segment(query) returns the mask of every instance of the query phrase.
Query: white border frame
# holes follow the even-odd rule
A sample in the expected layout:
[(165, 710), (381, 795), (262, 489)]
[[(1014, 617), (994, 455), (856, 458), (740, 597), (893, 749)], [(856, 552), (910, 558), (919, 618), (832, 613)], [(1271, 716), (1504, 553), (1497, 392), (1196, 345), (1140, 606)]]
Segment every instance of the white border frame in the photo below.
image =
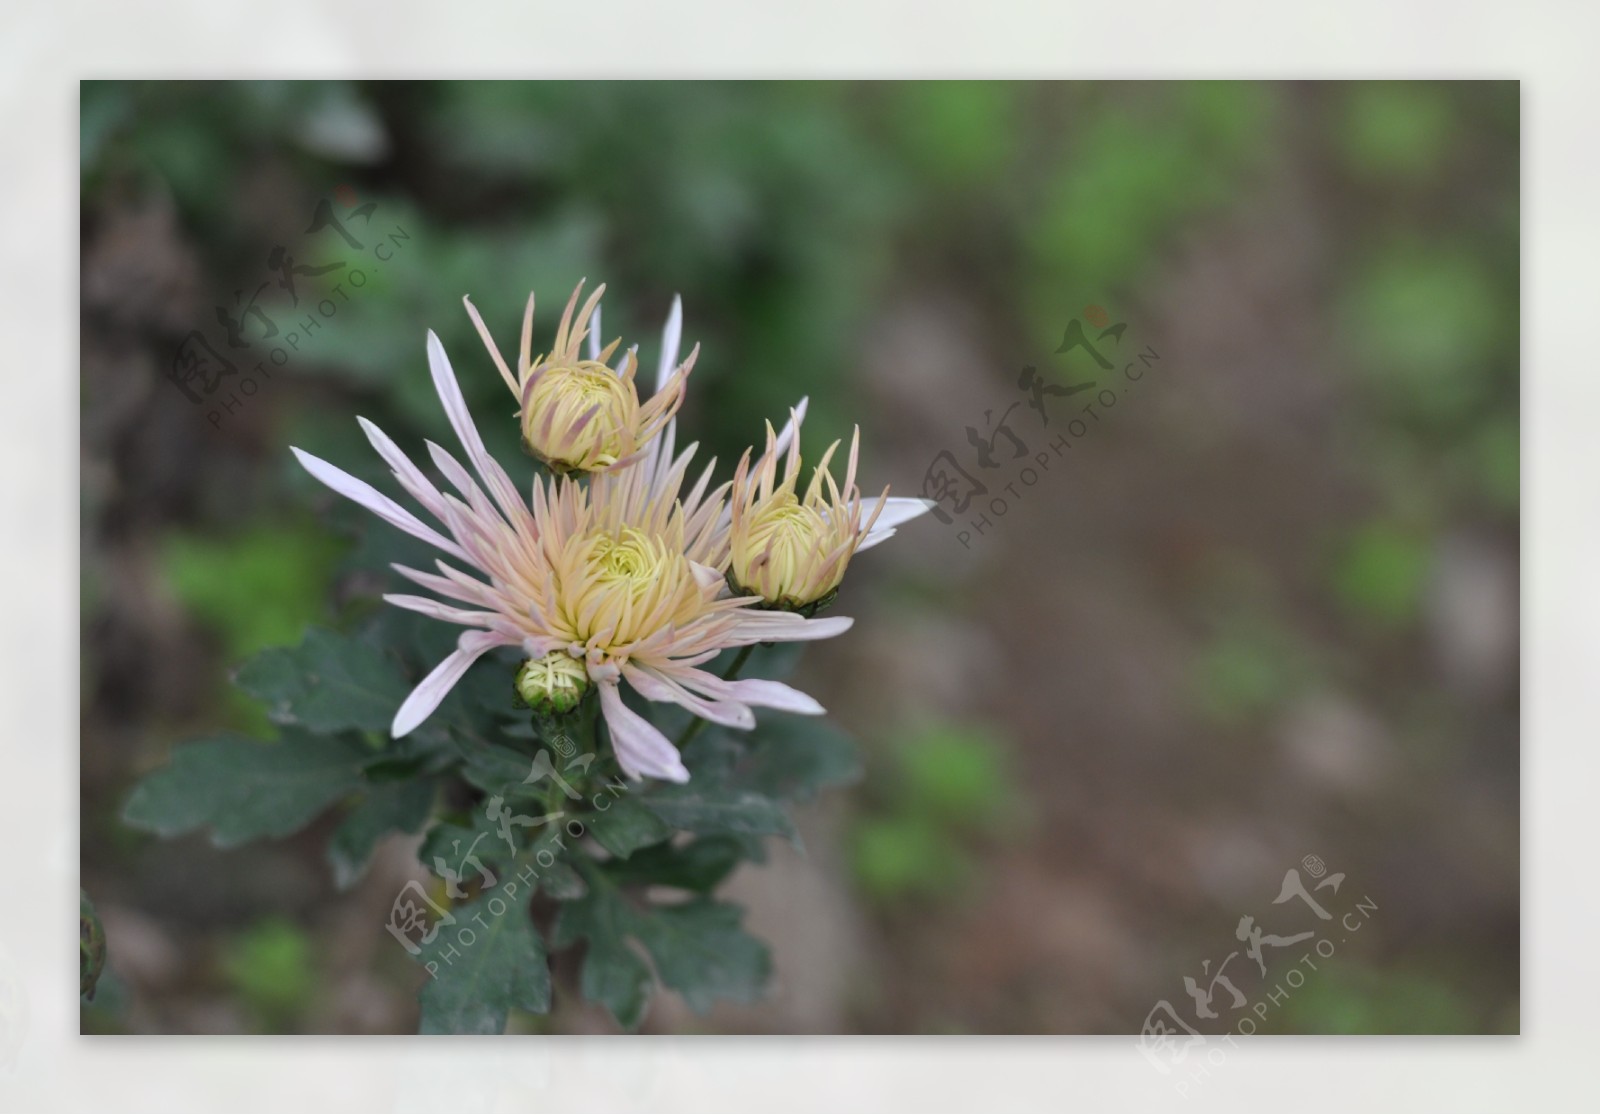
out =
[(697, 77), (1490, 77), (1523, 79), (1525, 178), (1524, 589), (1524, 973), (1521, 1039), (1256, 1039), (1196, 1097), (1194, 1110), (1586, 1108), (1600, 1101), (1587, 1057), (1600, 887), (1587, 866), (1596, 775), (1598, 593), (1588, 590), (1599, 539), (1600, 456), (1589, 424), (1600, 411), (1600, 379), (1590, 370), (1600, 171), (1594, 107), (1600, 103), (1600, 5), (1352, 2), (1324, 5), (1170, 2), (977, 4), (947, 0), (865, 4), (823, 0), (768, 11), (737, 3), (441, 5), (415, 3), (97, 4), (70, 2), (6, 7), (0, 49), (6, 173), (0, 176), (0, 240), (9, 254), (0, 306), (11, 345), (0, 452), (7, 493), (7, 545), (0, 548), (9, 608), (0, 679), (6, 717), (0, 823), (11, 864), (11, 911), (0, 932), (21, 974), (29, 1014), (17, 1069), (0, 1079), (0, 1098), (10, 1110), (682, 1109), (1159, 1109), (1183, 1106), (1127, 1038), (983, 1039), (642, 1038), (616, 1039), (103, 1039), (79, 1037), (74, 985), (77, 836), (77, 80), (82, 77), (270, 76)]

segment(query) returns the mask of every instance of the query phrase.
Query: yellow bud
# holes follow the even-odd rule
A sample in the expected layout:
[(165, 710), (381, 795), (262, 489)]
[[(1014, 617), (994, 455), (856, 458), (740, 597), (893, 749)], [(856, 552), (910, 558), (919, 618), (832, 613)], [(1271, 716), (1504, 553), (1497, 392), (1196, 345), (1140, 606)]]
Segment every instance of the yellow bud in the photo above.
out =
[(843, 578), (848, 558), (836, 552), (842, 541), (816, 506), (801, 502), (791, 491), (778, 491), (742, 516), (732, 533), (730, 573), (737, 589), (793, 611), (822, 600), (837, 589)]
[(597, 361), (583, 361), (539, 369), (527, 385), (522, 415), (522, 432), (527, 449), (557, 472), (606, 470), (633, 451), (639, 431), (640, 408), (633, 380)]

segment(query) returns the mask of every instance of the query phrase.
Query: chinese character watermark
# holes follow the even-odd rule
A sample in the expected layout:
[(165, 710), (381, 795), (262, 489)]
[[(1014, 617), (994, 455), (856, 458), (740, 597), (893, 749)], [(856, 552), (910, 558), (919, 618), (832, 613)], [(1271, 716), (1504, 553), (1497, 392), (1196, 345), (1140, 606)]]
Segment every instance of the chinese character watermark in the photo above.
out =
[(217, 428), (261, 390), (262, 381), (272, 379), (274, 369), (282, 369), (351, 298), (350, 289), (365, 288), (373, 272), (405, 246), (412, 236), (399, 224), (385, 236), (370, 227), (377, 202), (361, 203), (352, 188), (342, 185), (334, 192), (338, 207), (326, 198), (317, 203), (304, 236), (310, 237), (330, 230), (350, 250), (371, 255), (373, 262), (327, 257), (322, 247), (300, 249), (317, 253), (314, 263), (299, 259), (284, 245), (273, 246), (265, 258), (268, 277), (250, 289), (236, 289), (228, 303), (214, 307), (215, 325), (210, 334), (200, 329), (191, 330), (175, 349), (166, 377), (193, 406), (211, 406), (206, 418)]
[[(969, 469), (951, 449), (939, 450), (925, 472), (921, 495), (934, 502), (933, 515), (948, 527), (962, 522), (956, 538), (968, 549), (974, 534), (981, 536), (1010, 511), (1064, 453), (1088, 437), (1122, 395), (1114, 379), (1120, 372), (1108, 355), (1120, 351), (1128, 324), (1111, 322), (1106, 310), (1093, 304), (1066, 325), (1060, 345), (1054, 351), (1065, 367), (1072, 354), (1083, 354), (1077, 363), (1091, 362), (1096, 377), (1058, 385), (1032, 364), (1022, 367), (1016, 382), (1023, 397), (997, 413), (993, 408), (984, 411), (982, 427), (970, 425), (965, 428)], [(1136, 383), (1161, 357), (1148, 345), (1120, 367), (1121, 380)], [(1037, 416), (1037, 429), (1028, 421), (1020, 434), (1012, 416), (1020, 408)], [(1034, 438), (1049, 437), (1042, 449), (1033, 449), (1022, 433)], [(1094, 391), (1077, 406), (1060, 401)], [(1053, 414), (1058, 420), (1051, 432)]]
[[(1145, 1016), (1137, 1040), (1142, 1054), (1160, 1073), (1174, 1077), (1175, 1088), (1185, 1098), (1227, 1060), (1228, 1050), (1236, 1049), (1233, 1035), (1252, 1036), (1273, 1010), (1281, 1007), (1318, 967), (1318, 961), (1331, 958), (1350, 935), (1360, 931), (1378, 906), (1365, 895), (1337, 915), (1332, 909), (1345, 879), (1344, 873), (1328, 874), (1325, 861), (1311, 854), (1300, 863), (1314, 884), (1309, 888), (1298, 867), (1286, 872), (1272, 906), (1284, 906), (1315, 919), (1308, 928), (1286, 933), (1265, 931), (1250, 914), (1240, 918), (1234, 936), (1244, 947), (1229, 952), (1214, 968), (1209, 958), (1201, 962), (1200, 976), (1186, 975), (1182, 982), (1188, 1005), (1181, 1008), (1163, 998)], [(1260, 984), (1253, 1000), (1233, 979), (1257, 972)], [(1244, 961), (1230, 974), (1228, 968), (1243, 955)]]

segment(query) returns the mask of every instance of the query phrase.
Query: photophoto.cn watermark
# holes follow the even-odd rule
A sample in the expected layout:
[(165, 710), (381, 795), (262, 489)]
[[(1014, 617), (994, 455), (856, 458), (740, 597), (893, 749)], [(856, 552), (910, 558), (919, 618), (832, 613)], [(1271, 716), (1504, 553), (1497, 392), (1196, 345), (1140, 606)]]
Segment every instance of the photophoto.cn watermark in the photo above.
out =
[[(1343, 873), (1330, 873), (1320, 856), (1306, 855), (1298, 868), (1288, 870), (1272, 905), (1286, 907), (1294, 923), (1283, 932), (1267, 932), (1250, 914), (1240, 918), (1234, 936), (1243, 947), (1230, 952), (1213, 968), (1210, 958), (1201, 962), (1200, 977), (1184, 976), (1184, 1008), (1167, 999), (1159, 1000), (1146, 1016), (1137, 1039), (1141, 1053), (1162, 1074), (1172, 1077), (1176, 1092), (1189, 1099), (1238, 1048), (1234, 1037), (1254, 1035), (1263, 1023), (1318, 974), (1319, 966), (1364, 928), (1378, 908), (1371, 898), (1340, 891), (1346, 879)], [(1236, 977), (1253, 987), (1249, 995), (1239, 987)], [(1230, 976), (1229, 966), (1242, 955), (1244, 959)]]
[(316, 252), (317, 263), (300, 262), (284, 245), (274, 246), (266, 256), (267, 277), (250, 293), (238, 288), (230, 304), (215, 306), (216, 325), (209, 334), (197, 328), (187, 333), (174, 354), (166, 377), (193, 406), (210, 406), (206, 419), (219, 429), (224, 419), (238, 412), (273, 376), (316, 339), (315, 335), (370, 281), (370, 275), (395, 257), (412, 237), (400, 224), (385, 233), (371, 227), (377, 202), (362, 203), (351, 186), (339, 186), (333, 199), (319, 200), (303, 235), (309, 238), (325, 232), (336, 235), (347, 251), (362, 253), (354, 258), (328, 258), (327, 236), (314, 247), (308, 241), (297, 248), (303, 253)]
[[(972, 424), (965, 427), (968, 450), (961, 455), (947, 448), (936, 453), (925, 474), (920, 495), (935, 502), (931, 512), (942, 523), (957, 528), (957, 540), (969, 550), (973, 539), (987, 534), (1070, 450), (1088, 439), (1122, 399), (1162, 358), (1149, 344), (1136, 352), (1125, 322), (1112, 323), (1107, 310), (1092, 304), (1066, 325), (1061, 343), (1054, 351), (1068, 375), (1093, 374), (1095, 378), (1060, 384), (1052, 382), (1034, 364), (1022, 367), (1016, 382), (1024, 397), (1012, 402), (996, 417), (993, 409), (984, 411), (984, 431)], [(1025, 439), (1012, 424), (1012, 413), (1022, 406), (1036, 413), (1038, 423), (1021, 423)], [(1120, 367), (1111, 358), (1121, 352), (1130, 354)], [(1076, 371), (1067, 359), (1080, 353)], [(1082, 367), (1091, 362), (1093, 373)]]
[[(437, 975), (441, 963), (450, 967), (515, 903), (520, 892), (525, 902), (537, 889), (541, 873), (553, 870), (568, 840), (582, 840), (587, 831), (583, 823), (559, 810), (535, 817), (514, 812), (501, 795), (491, 795), (484, 803), (484, 816), (494, 832), (479, 832), (463, 852), (460, 837), (452, 841), (454, 867), (442, 856), (433, 856), (432, 867), (451, 903), (464, 901), (470, 896), (462, 881), (478, 886), (478, 896), (486, 895), (490, 921), (480, 911), (468, 922), (461, 922), (445, 903), (435, 901), (422, 881), (411, 879), (401, 889), (392, 903), (386, 929), (413, 957), (430, 956), (422, 962), (430, 976)], [(546, 779), (569, 801), (581, 801), (585, 796), (563, 776), (586, 773), (598, 756), (592, 752), (578, 755), (576, 744), (568, 736), (556, 732), (551, 744), (564, 763), (558, 772), (550, 749), (540, 748), (522, 785), (535, 786)], [(504, 842), (513, 859), (518, 855), (513, 828), (534, 830), (557, 825), (551, 845), (541, 848), (513, 874), (505, 871), (498, 875), (479, 859), (477, 846), (492, 836)], [(588, 797), (588, 810), (601, 814), (632, 787), (624, 780), (610, 779)], [(444, 941), (438, 948), (432, 947), (443, 933)]]

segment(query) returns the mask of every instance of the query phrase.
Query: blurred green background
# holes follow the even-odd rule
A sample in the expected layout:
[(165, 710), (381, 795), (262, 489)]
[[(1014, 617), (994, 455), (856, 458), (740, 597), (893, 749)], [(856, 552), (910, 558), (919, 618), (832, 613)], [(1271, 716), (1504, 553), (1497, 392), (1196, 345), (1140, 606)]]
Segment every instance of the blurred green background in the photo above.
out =
[[(975, 470), (968, 435), (1004, 412), (1033, 455), (1090, 399), (1047, 397), (1055, 423), (1043, 429), (1017, 385), (1024, 364), (1062, 385), (1094, 369), (1055, 352), (1067, 323), (1094, 305), (1127, 327), (1117, 358), (1150, 346), (1160, 361), (982, 528), (924, 518), (854, 564), (838, 607), (857, 627), (807, 655), (800, 682), (868, 747), (867, 779), (806, 817), (807, 854), (786, 851), (729, 884), (776, 951), (777, 983), (767, 1004), (695, 1018), (666, 996), (647, 1030), (1134, 1033), (1160, 999), (1188, 1008), (1183, 982), (1236, 950), (1241, 915), (1279, 933), (1306, 927), (1273, 903), (1285, 873), (1311, 853), (1345, 876), (1338, 909), (1365, 895), (1378, 910), (1260, 1029), (1279, 1032), (1504, 1032), (1518, 1024), (1519, 92), (1516, 83), (83, 83), (82, 88), (82, 876), (106, 929), (109, 969), (83, 1026), (109, 1032), (409, 1032), (418, 973), (381, 927), (413, 852), (397, 840), (355, 890), (339, 893), (321, 851), (327, 832), (222, 854), (197, 837), (163, 844), (117, 822), (128, 787), (182, 739), (218, 727), (270, 730), (227, 680), (241, 658), (340, 617), (395, 582), (362, 559), (371, 523), (300, 474), (286, 448), (297, 444), (383, 487), (390, 481), (353, 421), (365, 414), (409, 449), (450, 438), (425, 372), (424, 329), (438, 331), (497, 457), (518, 460), (509, 402), (460, 305), (469, 293), (508, 352), (531, 288), (541, 343), (578, 278), (607, 282), (603, 333), (638, 342), (649, 369), (672, 294), (685, 298), (687, 342), (703, 344), (681, 423), (724, 467), (805, 394), (810, 446), (863, 427), (864, 485), (915, 495), (941, 450)], [(241, 368), (195, 405), (167, 375), (193, 330)], [(250, 371), (327, 297), (337, 309), (247, 388)], [(596, 1017), (571, 1009), (521, 1027), (593, 1030)], [(227, 347), (218, 307), (239, 317), (247, 350)], [(1254, 1001), (1253, 964), (1241, 954), (1227, 969)], [(311, 227), (324, 201), (350, 236)]]

